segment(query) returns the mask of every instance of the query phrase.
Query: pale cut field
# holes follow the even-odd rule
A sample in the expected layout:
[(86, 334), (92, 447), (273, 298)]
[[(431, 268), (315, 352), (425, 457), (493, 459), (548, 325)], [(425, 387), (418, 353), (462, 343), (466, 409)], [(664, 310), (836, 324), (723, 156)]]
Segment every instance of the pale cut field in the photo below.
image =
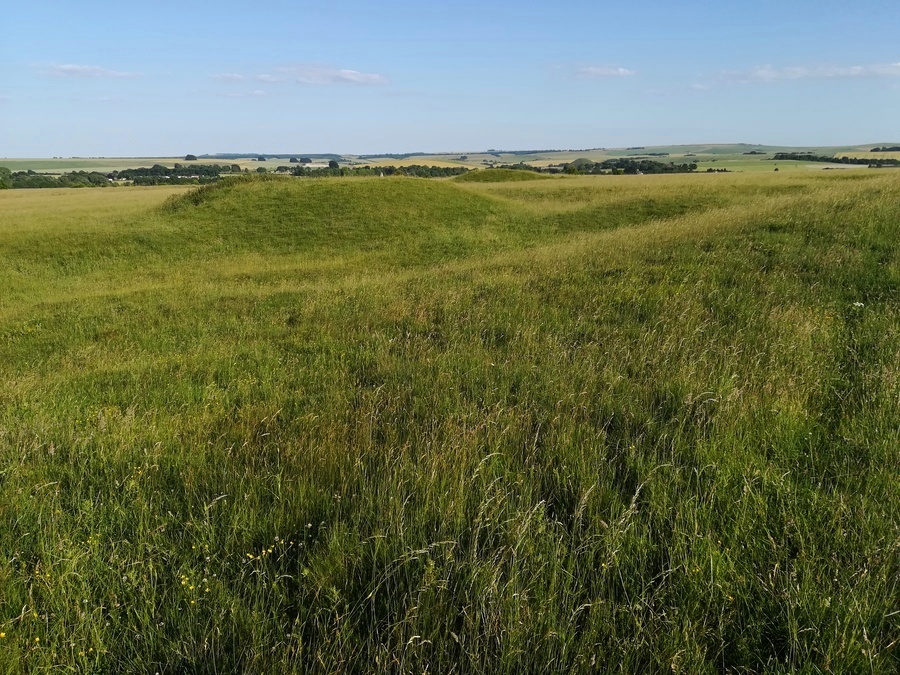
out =
[(730, 171), (751, 172), (757, 173), (768, 172), (773, 172), (777, 166), (779, 172), (814, 171), (821, 171), (825, 169), (848, 170), (866, 169), (866, 166), (856, 165), (834, 164), (815, 162), (791, 161), (771, 161), (764, 157), (760, 159), (744, 158), (727, 158), (715, 159), (699, 156), (687, 158), (683, 161), (693, 161), (697, 163), (699, 172), (705, 172), (707, 168), (719, 169), (726, 168)]
[(848, 156), (846, 157), (860, 158), (869, 160), (888, 159), (900, 159), (900, 152), (881, 152), (859, 151), (850, 151), (848, 152), (840, 152), (833, 155), (837, 158)]
[(398, 167), (407, 167), (417, 165), (430, 167), (435, 166), (443, 168), (468, 167), (478, 166), (470, 160), (451, 159), (446, 156), (415, 156), (402, 159), (395, 159), (387, 157), (360, 159), (353, 158), (354, 165), (365, 165), (375, 167), (386, 167), (391, 166)]

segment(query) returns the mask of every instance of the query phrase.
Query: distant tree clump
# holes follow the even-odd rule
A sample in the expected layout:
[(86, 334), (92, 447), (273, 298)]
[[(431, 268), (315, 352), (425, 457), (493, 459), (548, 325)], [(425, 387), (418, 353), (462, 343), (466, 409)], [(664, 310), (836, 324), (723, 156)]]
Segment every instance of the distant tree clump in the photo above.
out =
[(257, 161), (266, 161), (266, 157), (261, 155), (257, 157)]
[(64, 174), (60, 176), (38, 173), (32, 170), (12, 173), (7, 169), (0, 168), (0, 188), (31, 189), (67, 187), (65, 188), (88, 187), (106, 187), (112, 184), (107, 175), (97, 172), (77, 171)]
[(184, 159), (186, 161), (197, 161), (197, 156), (191, 154), (187, 154)]
[(212, 164), (208, 165), (195, 165), (171, 169), (159, 164), (149, 167), (144, 167), (111, 172), (105, 176), (114, 181), (130, 181), (135, 185), (180, 185), (203, 184), (217, 181), (221, 173), (229, 173), (234, 168), (227, 165)]
[(337, 176), (404, 176), (430, 178), (449, 177), (466, 173), (470, 170), (465, 167), (443, 167), (419, 165), (411, 165), (406, 167), (384, 166), (324, 167), (315, 168), (302, 166), (294, 167), (291, 171), (291, 175), (307, 178), (315, 178)]
[(302, 157), (298, 159), (301, 164), (308, 164), (312, 163), (312, 159), (308, 157)]
[(900, 166), (900, 159), (886, 158), (871, 159), (843, 156), (839, 158), (831, 156), (822, 156), (809, 153), (784, 152), (776, 153), (772, 159), (774, 161), (786, 161), (791, 160), (796, 161), (817, 162), (856, 165), (866, 165), (875, 168), (886, 166)]
[(338, 162), (334, 160), (330, 160), (327, 166), (331, 169), (337, 169), (340, 167), (339, 166)]
[(538, 167), (521, 162), (516, 164), (509, 164), (497, 165), (490, 167), (493, 169), (500, 169), (517, 170), (537, 172), (539, 173), (543, 170), (539, 167)]
[(299, 163), (299, 162), (298, 158), (294, 157), (292, 157), (289, 159), (289, 163)]
[(698, 165), (694, 162), (677, 164), (673, 162), (663, 162), (647, 159), (618, 158), (596, 163), (586, 159), (580, 159), (563, 166), (564, 173), (571, 174), (586, 174), (590, 175), (605, 174), (624, 174), (628, 175), (649, 174), (688, 173), (696, 171)]
[(256, 169), (257, 174), (258, 173), (266, 173), (267, 171), (265, 167), (260, 167)]

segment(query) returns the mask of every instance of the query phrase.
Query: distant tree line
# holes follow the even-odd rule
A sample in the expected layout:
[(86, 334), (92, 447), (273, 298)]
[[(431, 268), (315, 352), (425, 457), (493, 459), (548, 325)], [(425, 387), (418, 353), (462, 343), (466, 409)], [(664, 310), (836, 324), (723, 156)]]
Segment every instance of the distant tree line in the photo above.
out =
[(818, 162), (832, 163), (852, 165), (867, 165), (872, 167), (891, 166), (900, 166), (900, 160), (891, 158), (881, 158), (875, 159), (857, 158), (844, 156), (839, 158), (831, 156), (821, 156), (810, 153), (776, 153), (769, 161), (795, 161)]
[[(258, 162), (260, 157), (271, 159), (284, 159), (288, 160), (293, 157), (301, 157), (301, 153), (282, 153), (262, 154), (254, 152), (255, 153), (220, 153), (212, 155), (207, 154), (199, 155), (197, 159), (208, 160), (233, 160), (247, 158), (255, 158)], [(343, 159), (341, 155), (328, 153), (324, 154), (304, 155), (305, 159), (310, 162), (314, 160), (319, 161), (335, 160), (339, 161)], [(304, 161), (304, 158), (299, 161)]]
[[(560, 152), (563, 150), (555, 149), (531, 150), (494, 150), (492, 149), (487, 152), (496, 156), (503, 154), (516, 156), (527, 155), (545, 154), (550, 153)], [(579, 150), (567, 150), (570, 152), (576, 152)]]
[(158, 164), (151, 166), (110, 172), (107, 177), (114, 181), (130, 181), (135, 185), (179, 185), (202, 184), (218, 180), (220, 174), (233, 172), (235, 166), (214, 164), (184, 166), (178, 163), (172, 168)]
[(445, 167), (418, 165), (412, 165), (404, 167), (387, 166), (381, 167), (374, 166), (346, 167), (331, 166), (327, 167), (310, 167), (300, 166), (291, 168), (290, 173), (294, 176), (312, 178), (342, 176), (407, 176), (429, 178), (450, 177), (467, 173), (470, 169), (463, 167)]
[(153, 166), (102, 173), (94, 171), (75, 171), (57, 175), (36, 172), (32, 170), (12, 172), (7, 168), (0, 166), (0, 189), (24, 189), (90, 187), (106, 187), (129, 181), (135, 185), (181, 185), (202, 184), (216, 181), (222, 173), (240, 172), (240, 166), (212, 165), (198, 165), (184, 166), (177, 163), (173, 169), (157, 164)]
[(871, 152), (900, 152), (900, 146), (886, 146), (882, 147), (875, 147), (871, 149)]
[(689, 173), (696, 171), (697, 163), (685, 163), (677, 164), (673, 162), (663, 162), (647, 159), (615, 158), (594, 163), (588, 160), (578, 160), (563, 167), (563, 173), (592, 175), (607, 174), (622, 174), (627, 175)]
[[(140, 186), (165, 185), (197, 185), (218, 181), (221, 174), (243, 173), (238, 165), (199, 165), (183, 166), (177, 163), (173, 169), (158, 164), (153, 166), (115, 171), (106, 174), (98, 172), (75, 171), (58, 176), (33, 171), (11, 172), (8, 168), (0, 167), (0, 189), (19, 188), (106, 187), (126, 182)], [(463, 167), (444, 167), (417, 165), (402, 167), (389, 166), (381, 167), (364, 166), (358, 167), (340, 167), (336, 160), (331, 160), (328, 167), (280, 166), (275, 172), (301, 177), (372, 176), (406, 176), (430, 178), (449, 177), (467, 173), (470, 169)], [(260, 167), (256, 172), (265, 173), (265, 167)]]
[(647, 159), (619, 158), (605, 160), (601, 162), (595, 162), (582, 158), (572, 162), (544, 167), (539, 167), (524, 163), (498, 165), (491, 168), (531, 171), (542, 173), (579, 175), (623, 174), (628, 175), (674, 173), (688, 173), (696, 171), (697, 163), (687, 163), (677, 164), (670, 162), (666, 163)]
[(359, 155), (358, 158), (363, 160), (378, 159), (386, 159), (403, 160), (412, 157), (419, 157), (424, 156), (428, 153), (420, 152), (414, 152), (410, 153), (392, 153), (368, 155)]
[(12, 172), (4, 167), (0, 167), (0, 189), (28, 189), (51, 188), (98, 187), (106, 187), (112, 184), (106, 175), (98, 172), (75, 171), (60, 176), (38, 173), (32, 170), (16, 172)]
[[(507, 169), (510, 170), (516, 170), (531, 171), (539, 173), (548, 172), (552, 172), (539, 167), (520, 162), (515, 164), (511, 164), (495, 165), (489, 168)], [(558, 173), (559, 169), (555, 171), (551, 173)]]

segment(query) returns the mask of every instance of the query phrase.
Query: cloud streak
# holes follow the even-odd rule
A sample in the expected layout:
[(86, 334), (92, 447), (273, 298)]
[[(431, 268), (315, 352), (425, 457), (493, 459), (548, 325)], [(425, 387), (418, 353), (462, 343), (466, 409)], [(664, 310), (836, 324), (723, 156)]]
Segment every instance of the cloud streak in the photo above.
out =
[(385, 85), (389, 82), (384, 75), (373, 73), (365, 73), (350, 69), (341, 69), (321, 64), (301, 64), (301, 65), (279, 68), (278, 72), (297, 83), (307, 85), (332, 85), (341, 84), (367, 86)]
[(777, 67), (770, 65), (758, 66), (747, 71), (727, 72), (723, 74), (724, 81), (734, 84), (765, 83), (811, 79), (842, 79), (865, 78), (900, 77), (900, 62), (894, 63), (844, 66), (840, 65), (798, 66)]
[(234, 73), (223, 73), (219, 74), (214, 74), (209, 77), (215, 80), (225, 82), (242, 82), (247, 80), (248, 78), (242, 74)]
[(211, 75), (212, 79), (222, 82), (247, 82), (280, 83), (291, 82), (303, 85), (336, 85), (379, 86), (388, 84), (388, 79), (383, 75), (375, 73), (366, 73), (356, 70), (333, 67), (325, 64), (299, 64), (295, 65), (276, 68), (273, 73), (265, 73), (253, 75), (246, 75), (238, 73), (223, 73)]
[(131, 78), (138, 77), (136, 73), (118, 71), (112, 70), (97, 66), (92, 66), (69, 64), (58, 64), (49, 66), (46, 70), (48, 74), (61, 77), (86, 78)]
[(254, 91), (242, 92), (233, 92), (222, 94), (222, 96), (229, 98), (247, 98), (262, 97), (268, 94), (263, 90), (252, 90)]
[(635, 75), (636, 71), (622, 67), (600, 66), (586, 66), (576, 70), (576, 76), (583, 79), (596, 79), (607, 78), (626, 77)]

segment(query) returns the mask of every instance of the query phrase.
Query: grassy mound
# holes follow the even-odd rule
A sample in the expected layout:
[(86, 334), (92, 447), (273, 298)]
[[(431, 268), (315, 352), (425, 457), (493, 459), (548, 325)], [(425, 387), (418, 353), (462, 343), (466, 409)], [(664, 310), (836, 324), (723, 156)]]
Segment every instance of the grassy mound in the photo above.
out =
[(180, 227), (198, 237), (215, 240), (231, 247), (284, 252), (309, 251), (327, 251), (333, 254), (342, 251), (402, 245), (405, 240), (426, 238), (439, 230), (457, 230), (482, 221), (495, 207), (488, 198), (457, 189), (446, 182), (403, 178), (365, 178), (318, 180), (300, 180), (279, 178), (261, 179), (254, 177), (248, 180), (226, 181), (177, 198), (164, 208)]
[(460, 182), (485, 183), (521, 182), (548, 179), (551, 177), (531, 171), (508, 169), (480, 169), (456, 177), (452, 180)]
[(219, 186), (158, 206), (172, 190), (0, 191), (0, 399), (0, 606), (0, 672), (500, 672), (891, 672), (895, 669), (897, 561), (900, 275), (898, 174), (873, 172), (857, 177), (824, 175), (590, 177), (502, 187), (408, 180), (252, 180)]

